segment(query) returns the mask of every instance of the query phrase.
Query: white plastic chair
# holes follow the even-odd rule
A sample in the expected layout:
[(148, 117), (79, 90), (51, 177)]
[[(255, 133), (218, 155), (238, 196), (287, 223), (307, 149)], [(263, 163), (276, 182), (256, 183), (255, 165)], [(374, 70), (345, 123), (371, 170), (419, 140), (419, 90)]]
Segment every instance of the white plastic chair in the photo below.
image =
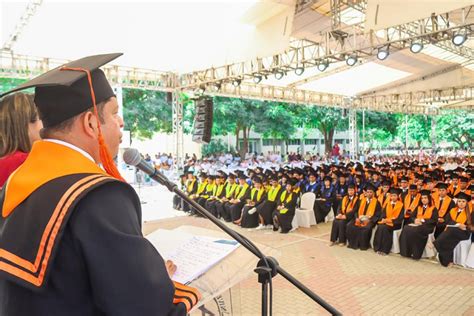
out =
[(474, 243), (471, 242), (470, 249), (469, 248), (467, 259), (466, 257), (465, 267), (474, 269)]
[(334, 213), (332, 207), (331, 208), (328, 214), (325, 218), (325, 223), (327, 223), (331, 221), (334, 221), (335, 218)]
[(393, 233), (393, 241), (391, 251), (393, 253), (399, 254), (400, 252), (400, 245), (399, 240), (401, 233), (402, 229), (398, 229), (400, 230), (394, 230)]
[(292, 222), (293, 228), (303, 227), (308, 228), (312, 225), (316, 225), (316, 221), (314, 212), (313, 208), (316, 196), (311, 192), (307, 192), (302, 195), (301, 200), (301, 208), (296, 209), (294, 218)]
[(464, 240), (460, 241), (456, 247), (454, 248), (453, 259), (454, 264), (461, 265), (459, 266), (467, 267), (467, 260), (471, 251), (474, 251), (474, 250), (471, 250), (471, 246), (472, 242), (470, 236), (469, 239)]

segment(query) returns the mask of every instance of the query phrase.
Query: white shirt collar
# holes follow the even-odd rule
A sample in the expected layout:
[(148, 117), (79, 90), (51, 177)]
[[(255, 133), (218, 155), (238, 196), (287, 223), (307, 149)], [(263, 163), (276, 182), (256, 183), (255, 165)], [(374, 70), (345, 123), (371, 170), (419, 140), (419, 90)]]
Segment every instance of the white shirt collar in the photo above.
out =
[(91, 155), (82, 149), (70, 143), (55, 139), (43, 139), (43, 141), (51, 142), (54, 143), (68, 147), (78, 152), (93, 162), (96, 163), (94, 159), (93, 159)]

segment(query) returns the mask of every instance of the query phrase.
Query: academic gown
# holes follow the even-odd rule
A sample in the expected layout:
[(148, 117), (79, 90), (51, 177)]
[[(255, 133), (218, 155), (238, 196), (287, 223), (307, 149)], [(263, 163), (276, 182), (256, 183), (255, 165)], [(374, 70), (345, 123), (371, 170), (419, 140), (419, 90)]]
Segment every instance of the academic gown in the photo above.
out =
[[(440, 200), (437, 204), (439, 204), (438, 217), (438, 222), (436, 223), (435, 234), (435, 238), (438, 238), (445, 229), (448, 221), (449, 221), (450, 217), (449, 216), (449, 211), (456, 206), (456, 205), (452, 199), (451, 200), (448, 206), (444, 205), (443, 201)], [(441, 217), (444, 221), (445, 222), (440, 222), (439, 220)]]
[(287, 191), (283, 201), (280, 200), (283, 195), (283, 191), (278, 200), (278, 205), (283, 205), (286, 210), (283, 214), (283, 210), (275, 209), (272, 215), (274, 217), (276, 217), (281, 228), (281, 233), (288, 233), (292, 228), (291, 224), (293, 219), (295, 215), (296, 206), (298, 194), (292, 191), (291, 199), (288, 200), (289, 193)]
[[(357, 249), (366, 250), (370, 247), (370, 242), (372, 234), (372, 231), (377, 222), (380, 218), (381, 214), (381, 208), (380, 204), (377, 200), (376, 203), (375, 210), (373, 215), (366, 226), (356, 226), (356, 219), (358, 219), (361, 212), (362, 205), (360, 205), (356, 212), (354, 214), (354, 218), (347, 224), (347, 228), (346, 233), (348, 241), (348, 247), (353, 249)], [(366, 210), (368, 210), (369, 204), (368, 202), (366, 205)], [(372, 198), (375, 199), (375, 197)]]
[(263, 218), (264, 224), (265, 225), (272, 225), (273, 221), (272, 219), (272, 215), (277, 206), (277, 202), (280, 197), (280, 195), (284, 189), (282, 188), (281, 187), (276, 195), (274, 202), (269, 200), (270, 194), (270, 190), (267, 194), (267, 199), (261, 204), (257, 207), (257, 213)]
[(206, 199), (205, 206), (206, 210), (207, 210), (216, 217), (220, 217), (219, 216), (217, 208), (217, 203), (219, 203), (219, 199), (223, 198), (225, 195), (225, 191), (227, 184), (228, 183), (224, 184), (222, 190), (218, 193), (217, 191), (219, 186), (217, 184), (215, 187), (215, 191), (213, 191), (213, 193), (212, 197), (207, 200)]
[(341, 203), (338, 210), (337, 215), (341, 214), (346, 215), (346, 219), (337, 219), (335, 218), (332, 225), (331, 234), (330, 238), (331, 242), (337, 242), (345, 244), (347, 240), (346, 233), (348, 223), (353, 220), (355, 211), (359, 208), (359, 204), (360, 202), (358, 198), (354, 196), (350, 201), (347, 196), (341, 201)]
[(425, 222), (418, 226), (411, 226), (408, 224), (414, 223), (418, 213), (422, 207), (418, 206), (412, 213), (408, 221), (404, 226), (401, 233), (400, 238), (400, 254), (405, 257), (411, 257), (416, 260), (420, 259), (422, 255), (428, 239), (429, 234), (433, 233), (438, 217), (438, 212), (436, 208), (433, 209), (432, 215), (429, 219), (425, 219)]
[[(443, 266), (447, 266), (453, 262), (453, 253), (454, 249), (460, 241), (469, 239), (471, 232), (468, 226), (467, 230), (463, 230), (457, 227), (447, 227), (434, 242), (434, 246), (435, 246), (439, 254), (439, 261)], [(448, 212), (447, 217), (448, 221), (447, 222), (448, 225), (453, 225), (457, 223), (453, 218), (450, 212)], [(470, 217), (471, 217), (470, 221), (474, 224), (474, 212), (471, 211)], [(460, 213), (456, 211), (456, 216)], [(463, 224), (468, 223), (465, 220)]]
[[(173, 209), (178, 210), (182, 210), (183, 206), (183, 202), (182, 198), (175, 194), (173, 197)], [(181, 182), (180, 181), (181, 188), (179, 188), (183, 191), (187, 190), (186, 189), (186, 187), (185, 183)]]
[[(198, 186), (198, 182), (196, 179), (193, 184), (186, 187), (186, 194), (189, 196), (195, 194), (196, 194)], [(187, 213), (191, 211), (191, 209), (190, 205), (186, 202), (183, 201), (182, 204), (182, 210)]]
[(266, 192), (262, 193), (259, 199), (258, 196), (258, 191), (256, 191), (254, 195), (251, 199), (255, 204), (254, 206), (246, 205), (243, 207), (241, 221), (241, 227), (246, 228), (254, 228), (258, 226), (258, 213), (256, 212), (252, 214), (248, 214), (251, 209), (259, 207), (266, 199)]
[(334, 186), (331, 185), (329, 188), (323, 187), (321, 189), (318, 196), (318, 199), (315, 200), (314, 208), (313, 209), (315, 213), (316, 222), (319, 223), (324, 222), (325, 218), (329, 213), (334, 202), (336, 198), (336, 192)]
[[(399, 202), (401, 210), (396, 218), (391, 218), (392, 222), (392, 225), (387, 224), (383, 223), (377, 223), (377, 226), (374, 237), (374, 251), (378, 252), (379, 251), (384, 253), (389, 254), (393, 244), (393, 231), (401, 229), (404, 218), (403, 202)], [(387, 219), (387, 209), (391, 203), (390, 200), (382, 211), (381, 219)]]
[(236, 221), (240, 218), (242, 214), (242, 210), (246, 202), (250, 197), (251, 188), (249, 185), (243, 195), (240, 194), (240, 191), (244, 189), (242, 188), (240, 189), (238, 194), (236, 198), (240, 201), (239, 202), (234, 204), (235, 203), (228, 203), (225, 205), (226, 211), (226, 213), (230, 214), (230, 217), (231, 221)]
[(343, 197), (347, 195), (347, 190), (348, 184), (346, 183), (342, 184), (338, 182), (335, 186), (336, 196), (332, 205), (335, 217), (337, 214), (337, 212), (339, 208), (339, 206), (343, 198)]
[(39, 292), (30, 290), (0, 277), (0, 315), (11, 316), (102, 316), (106, 315), (123, 316), (136, 315), (145, 316), (168, 315), (187, 315), (183, 304), (173, 305), (174, 286), (168, 275), (163, 259), (152, 244), (143, 237), (141, 229), (141, 213), (139, 199), (131, 188), (120, 182), (111, 182), (93, 190), (80, 200), (67, 223), (53, 262), (48, 281)]

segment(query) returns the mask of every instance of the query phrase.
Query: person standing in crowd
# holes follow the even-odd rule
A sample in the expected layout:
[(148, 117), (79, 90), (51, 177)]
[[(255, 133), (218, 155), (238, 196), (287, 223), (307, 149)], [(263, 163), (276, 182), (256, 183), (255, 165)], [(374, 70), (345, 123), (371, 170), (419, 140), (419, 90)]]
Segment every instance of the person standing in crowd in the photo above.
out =
[(9, 179), (0, 196), (2, 216), (0, 220), (0, 250), (3, 255), (0, 267), (0, 315), (187, 315), (200, 298), (199, 291), (170, 280), (177, 268), (171, 261), (165, 262), (155, 248), (142, 234), (140, 200), (135, 191), (121, 176), (112, 160), (118, 153), (123, 123), (115, 95), (103, 72), (98, 68), (122, 54), (107, 54), (87, 57), (54, 69), (18, 87), (10, 92), (35, 87), (35, 102), (44, 126), (41, 132), (42, 140), (35, 142), (26, 160)]
[(410, 257), (416, 260), (420, 259), (426, 246), (429, 234), (433, 233), (438, 219), (438, 212), (432, 201), (430, 190), (422, 190), (420, 193), (421, 198), (420, 199), (419, 205), (412, 213), (403, 228), (400, 237), (400, 254), (405, 257)]
[(401, 189), (397, 188), (391, 188), (389, 191), (389, 200), (382, 209), (381, 219), (377, 223), (374, 239), (374, 251), (381, 255), (388, 255), (392, 247), (393, 241), (393, 231), (401, 229), (404, 217), (403, 204), (400, 199)]
[(381, 215), (381, 208), (380, 204), (374, 195), (375, 195), (376, 188), (370, 183), (365, 187), (365, 197), (360, 199), (359, 207), (354, 215), (354, 219), (347, 225), (347, 230), (348, 248), (355, 249), (366, 250), (370, 248), (370, 241), (373, 229)]
[(296, 206), (298, 195), (299, 194), (293, 190), (299, 190), (296, 179), (290, 179), (287, 184), (285, 190), (283, 190), (278, 199), (278, 205), (272, 214), (273, 218), (273, 230), (277, 232), (280, 228), (280, 233), (285, 234), (291, 231), (292, 227), (291, 223), (295, 215)]
[(468, 207), (468, 202), (472, 199), (469, 195), (461, 191), (456, 197), (457, 199), (457, 206), (451, 209), (446, 216), (447, 227), (433, 243), (439, 254), (439, 261), (444, 267), (452, 266), (453, 262), (453, 253), (454, 249), (460, 241), (469, 239), (470, 235), (474, 228), (473, 224), (474, 222), (474, 211)]
[(341, 202), (336, 216), (333, 222), (332, 227), (330, 240), (332, 246), (338, 243), (342, 245), (346, 245), (346, 237), (347, 223), (353, 220), (355, 210), (357, 210), (360, 202), (358, 197), (355, 191), (355, 185), (349, 183), (346, 196), (344, 196)]
[(31, 149), (34, 142), (40, 139), (39, 133), (42, 127), (42, 123), (39, 117), (33, 100), (33, 96), (19, 92), (0, 98), (0, 189), (4, 184), (8, 178), (26, 159)]

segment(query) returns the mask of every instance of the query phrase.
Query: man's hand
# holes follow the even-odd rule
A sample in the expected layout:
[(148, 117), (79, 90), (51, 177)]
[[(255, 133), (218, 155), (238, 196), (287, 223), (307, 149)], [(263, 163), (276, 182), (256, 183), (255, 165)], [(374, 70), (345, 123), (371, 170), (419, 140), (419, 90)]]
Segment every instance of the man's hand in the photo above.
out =
[(168, 260), (165, 262), (166, 268), (170, 278), (172, 278), (172, 277), (176, 271), (177, 267), (171, 260)]
[(438, 218), (438, 222), (440, 223), (444, 223), (445, 222), (443, 218)]

